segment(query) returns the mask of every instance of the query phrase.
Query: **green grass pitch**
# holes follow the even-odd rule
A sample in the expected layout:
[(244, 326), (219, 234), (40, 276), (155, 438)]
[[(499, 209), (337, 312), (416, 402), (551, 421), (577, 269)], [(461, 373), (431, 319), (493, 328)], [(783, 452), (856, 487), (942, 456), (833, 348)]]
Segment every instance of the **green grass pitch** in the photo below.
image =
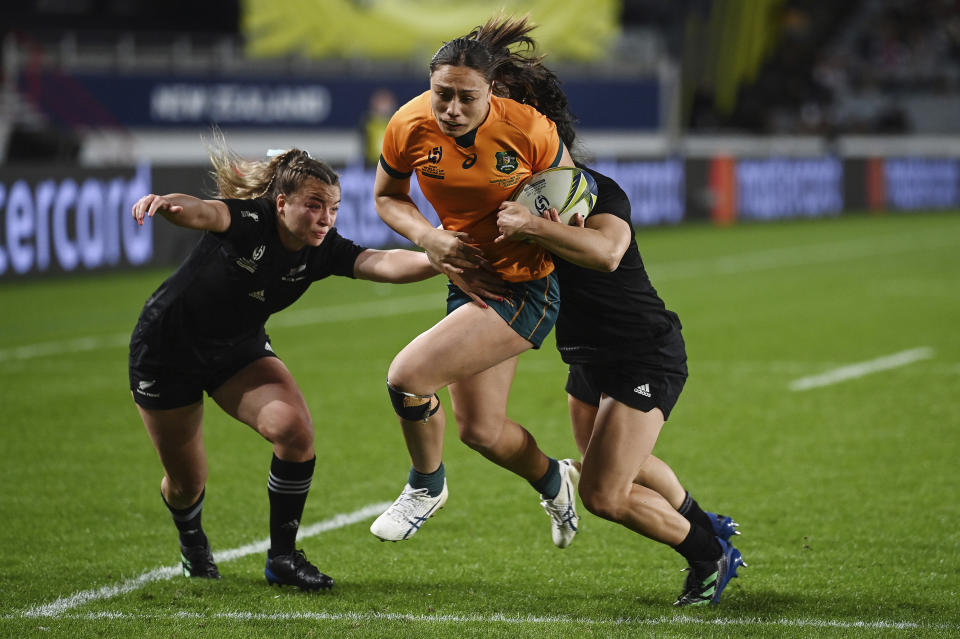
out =
[[(366, 530), (380, 504), (393, 500), (405, 481), (409, 462), (383, 384), (392, 355), (442, 315), (444, 288), (441, 279), (393, 287), (334, 278), (319, 283), (267, 326), (276, 349), (296, 376), (312, 410), (317, 432), (318, 467), (303, 520), (302, 546), (311, 560), (338, 581), (334, 592), (315, 596), (266, 586), (263, 576), (270, 446), (207, 401), (205, 433), (210, 463), (204, 522), (225, 578), (217, 582), (187, 580), (173, 571), (178, 557), (175, 530), (158, 496), (161, 469), (127, 391), (126, 342), (142, 303), (168, 270), (0, 285), (0, 548), (0, 636), (65, 637), (449, 637), (951, 637), (960, 635), (960, 505), (960, 214), (933, 213), (835, 218), (716, 228), (697, 225), (639, 230), (638, 240), (654, 284), (684, 324), (691, 376), (656, 449), (704, 507), (736, 517), (743, 534), (735, 539), (748, 564), (715, 607), (677, 610), (671, 606), (683, 583), (683, 561), (675, 552), (584, 512), (580, 534), (568, 550), (551, 546), (548, 520), (529, 485), (464, 447), (449, 424), (445, 458), (451, 495), (446, 507), (407, 543), (380, 543)], [(509, 410), (553, 457), (574, 456), (563, 389), (565, 370), (549, 338), (543, 349), (522, 355)], [(794, 391), (797, 380), (838, 371), (851, 375)]]

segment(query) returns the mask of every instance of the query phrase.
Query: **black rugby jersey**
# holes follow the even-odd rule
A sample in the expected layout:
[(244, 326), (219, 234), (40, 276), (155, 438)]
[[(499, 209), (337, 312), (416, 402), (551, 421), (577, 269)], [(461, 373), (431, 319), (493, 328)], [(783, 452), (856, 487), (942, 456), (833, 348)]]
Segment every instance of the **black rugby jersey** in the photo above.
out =
[(598, 188), (598, 198), (591, 214), (608, 213), (623, 219), (630, 227), (630, 243), (617, 269), (611, 273), (581, 267), (554, 256), (554, 260), (560, 286), (561, 304), (556, 329), (557, 347), (565, 363), (593, 363), (641, 358), (652, 351), (682, 327), (678, 316), (667, 309), (648, 278), (636, 241), (630, 217), (630, 203), (623, 189), (613, 179), (583, 166), (594, 178)]
[(229, 228), (223, 233), (205, 232), (186, 260), (148, 299), (140, 315), (137, 330), (146, 341), (167, 351), (197, 351), (227, 347), (255, 335), (264, 325), (270, 315), (290, 305), (302, 295), (312, 282), (333, 275), (353, 277), (355, 260), (365, 248), (339, 235), (333, 227), (318, 247), (307, 246), (297, 252), (289, 252), (282, 244), (278, 234), (275, 205), (268, 199), (244, 200), (224, 199), (232, 217)]

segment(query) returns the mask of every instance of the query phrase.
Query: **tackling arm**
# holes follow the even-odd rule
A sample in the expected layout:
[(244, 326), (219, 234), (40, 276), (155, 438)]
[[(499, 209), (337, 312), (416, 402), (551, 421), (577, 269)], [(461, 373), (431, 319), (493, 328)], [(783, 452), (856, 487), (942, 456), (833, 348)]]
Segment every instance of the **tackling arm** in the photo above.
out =
[(202, 200), (193, 196), (176, 193), (164, 195), (148, 194), (139, 199), (132, 207), (132, 215), (141, 226), (146, 217), (152, 217), (157, 213), (176, 225), (191, 229), (221, 232), (226, 231), (230, 225), (230, 213), (226, 204), (218, 200)]
[(420, 281), (437, 275), (438, 271), (432, 266), (425, 253), (403, 249), (380, 250), (374, 249), (366, 249), (357, 256), (354, 266), (355, 277), (371, 281), (393, 283), (404, 283)]
[(611, 214), (595, 213), (589, 216), (586, 222), (578, 215), (574, 217), (575, 224), (561, 225), (555, 209), (546, 210), (541, 218), (535, 215), (522, 205), (509, 201), (501, 204), (498, 220), (498, 226), (501, 234), (496, 241), (513, 240), (528, 240), (536, 243), (555, 255), (580, 266), (602, 271), (615, 271), (630, 242), (629, 225), (621, 219)]
[(444, 274), (461, 273), (464, 268), (475, 268), (484, 262), (481, 250), (468, 244), (471, 238), (465, 233), (455, 232), (434, 228), (416, 207), (409, 195), (409, 179), (397, 179), (389, 175), (382, 167), (378, 166), (374, 186), (375, 207), (380, 218), (391, 228), (425, 250), (429, 258), (441, 267)]

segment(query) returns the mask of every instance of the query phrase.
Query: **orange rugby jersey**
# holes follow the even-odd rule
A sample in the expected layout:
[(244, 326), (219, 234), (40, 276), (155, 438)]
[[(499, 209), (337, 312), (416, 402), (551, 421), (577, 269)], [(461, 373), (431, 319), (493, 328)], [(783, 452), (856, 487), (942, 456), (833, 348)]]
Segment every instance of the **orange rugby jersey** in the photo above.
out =
[(511, 195), (519, 184), (531, 174), (559, 164), (563, 149), (555, 124), (532, 107), (492, 95), (489, 114), (477, 129), (456, 139), (441, 133), (431, 110), (429, 90), (400, 108), (389, 121), (384, 138), (380, 162), (385, 172), (398, 179), (405, 179), (415, 171), (422, 192), (435, 209), (445, 229), (469, 233), (498, 272), (506, 281), (529, 281), (547, 276), (554, 269), (549, 253), (533, 243), (511, 241), (493, 243), (499, 233), (496, 222), (499, 205)]

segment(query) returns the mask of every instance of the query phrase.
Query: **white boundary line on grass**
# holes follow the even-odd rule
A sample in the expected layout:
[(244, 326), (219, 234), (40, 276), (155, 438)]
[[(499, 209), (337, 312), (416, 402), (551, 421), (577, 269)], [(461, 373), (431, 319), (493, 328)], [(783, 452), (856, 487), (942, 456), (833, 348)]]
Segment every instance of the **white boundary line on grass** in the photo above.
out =
[[(915, 244), (904, 243), (902, 235), (883, 234), (849, 240), (761, 250), (743, 254), (662, 262), (652, 269), (655, 281), (666, 281), (722, 274), (726, 275), (779, 268), (853, 260), (866, 257), (940, 248), (956, 244), (954, 238), (943, 236), (928, 237), (924, 234), (915, 234), (920, 240)], [(444, 296), (440, 293), (425, 295), (384, 299), (327, 307), (287, 310), (270, 320), (269, 327), (291, 327), (356, 319), (364, 319), (417, 312), (434, 308), (442, 313)], [(88, 351), (100, 348), (125, 346), (128, 342), (130, 334), (112, 334), (101, 336), (90, 336), (0, 349), (0, 362), (26, 359), (62, 353)]]
[[(443, 312), (443, 297), (437, 294), (394, 298), (319, 308), (286, 311), (270, 319), (268, 327), (294, 327), (324, 323), (398, 315), (418, 312), (435, 308), (438, 314)], [(104, 348), (125, 346), (129, 344), (130, 333), (118, 334), (82, 337), (73, 339), (30, 344), (0, 350), (0, 362), (11, 360), (22, 360), (58, 354), (88, 351)]]
[(489, 614), (485, 615), (457, 614), (426, 615), (402, 613), (355, 612), (333, 613), (318, 612), (282, 613), (254, 613), (241, 611), (207, 614), (182, 611), (163, 615), (137, 614), (105, 611), (82, 614), (68, 614), (60, 618), (84, 620), (125, 620), (140, 619), (163, 620), (305, 621), (397, 621), (441, 624), (480, 623), (538, 624), (577, 624), (603, 626), (664, 626), (673, 624), (695, 626), (758, 626), (814, 628), (867, 629), (892, 630), (960, 630), (960, 626), (945, 624), (927, 624), (903, 621), (849, 621), (822, 619), (792, 619), (788, 618), (770, 619), (744, 617), (728, 618), (702, 618), (679, 615), (648, 618), (621, 618), (601, 619), (584, 617)]
[[(181, 566), (168, 566), (152, 570), (116, 585), (106, 586), (98, 589), (81, 591), (69, 596), (60, 598), (53, 602), (32, 607), (22, 613), (22, 617), (61, 617), (67, 610), (95, 601), (110, 598), (136, 590), (154, 581), (167, 580), (180, 573)], [(297, 539), (303, 539), (359, 522), (379, 514), (390, 506), (391, 502), (370, 504), (351, 513), (339, 514), (329, 519), (301, 528)], [(253, 554), (265, 552), (270, 546), (269, 538), (236, 548), (214, 553), (215, 561), (223, 563)]]
[(829, 385), (882, 371), (904, 366), (918, 361), (932, 357), (934, 350), (925, 346), (899, 352), (870, 360), (833, 369), (817, 375), (796, 379), (788, 384), (791, 391), (802, 391)]

